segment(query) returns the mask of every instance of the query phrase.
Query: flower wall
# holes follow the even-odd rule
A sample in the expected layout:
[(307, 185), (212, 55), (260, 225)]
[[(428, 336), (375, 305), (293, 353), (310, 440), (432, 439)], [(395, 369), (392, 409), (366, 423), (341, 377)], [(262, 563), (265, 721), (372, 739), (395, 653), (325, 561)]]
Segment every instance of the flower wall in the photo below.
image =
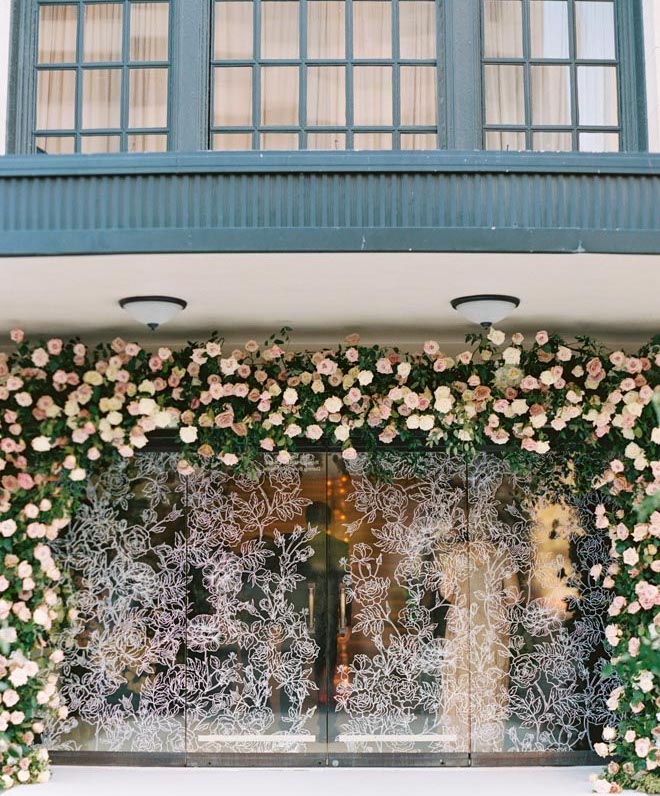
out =
[(188, 473), (200, 457), (227, 467), (246, 467), (261, 451), (274, 451), (283, 462), (302, 444), (338, 445), (345, 460), (355, 458), (357, 448), (443, 446), (451, 452), (468, 454), (485, 445), (500, 446), (514, 464), (568, 450), (571, 461), (551, 465), (559, 482), (581, 492), (601, 488), (605, 500), (597, 511), (597, 526), (612, 539), (612, 562), (607, 570), (590, 573), (613, 593), (607, 637), (612, 649), (612, 667), (621, 682), (608, 703), (621, 716), (617, 727), (607, 727), (596, 750), (610, 761), (603, 775), (594, 779), (594, 790), (613, 793), (626, 786), (660, 793), (658, 770), (659, 648), (660, 426), (660, 337), (633, 355), (607, 351), (586, 338), (572, 345), (542, 331), (526, 345), (520, 333), (507, 340), (501, 331), (468, 338), (472, 347), (455, 357), (445, 356), (436, 342), (428, 340), (416, 355), (377, 346), (360, 346), (356, 335), (338, 348), (312, 352), (289, 352), (285, 334), (229, 351), (218, 338), (175, 351), (162, 347), (155, 354), (119, 339), (90, 350), (79, 341), (28, 344), (18, 329), (11, 333), (15, 348), (0, 359), (0, 787), (48, 779), (48, 754), (38, 746), (45, 711), (67, 715), (57, 691), (57, 665), (63, 656), (50, 642), (51, 632), (67, 619), (64, 608), (65, 574), (58, 571), (47, 544), (66, 526), (84, 494), (86, 480), (116, 457), (132, 457), (156, 433), (169, 430), (181, 440), (180, 472)]

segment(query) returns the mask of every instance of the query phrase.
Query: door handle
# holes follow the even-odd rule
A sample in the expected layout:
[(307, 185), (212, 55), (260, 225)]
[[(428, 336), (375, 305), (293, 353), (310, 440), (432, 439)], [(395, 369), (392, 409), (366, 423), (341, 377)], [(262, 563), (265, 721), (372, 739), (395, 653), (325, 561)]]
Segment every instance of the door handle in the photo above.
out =
[(315, 584), (310, 583), (308, 586), (308, 609), (309, 613), (308, 628), (311, 634), (315, 632)]
[(346, 584), (342, 582), (340, 585), (339, 596), (340, 618), (338, 631), (340, 636), (344, 636), (347, 630), (346, 611)]

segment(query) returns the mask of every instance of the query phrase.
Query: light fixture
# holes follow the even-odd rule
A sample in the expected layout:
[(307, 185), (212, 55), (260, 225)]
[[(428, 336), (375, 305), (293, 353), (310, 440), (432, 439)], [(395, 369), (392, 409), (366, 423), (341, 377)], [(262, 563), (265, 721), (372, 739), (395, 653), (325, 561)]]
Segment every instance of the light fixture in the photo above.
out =
[(179, 298), (163, 296), (136, 296), (120, 299), (119, 304), (131, 317), (147, 326), (154, 332), (161, 325), (172, 319), (179, 312), (187, 307), (187, 302)]
[(520, 299), (513, 296), (493, 294), (482, 294), (461, 297), (451, 300), (451, 306), (469, 320), (479, 324), (484, 328), (488, 328), (493, 324), (502, 320), (520, 305)]

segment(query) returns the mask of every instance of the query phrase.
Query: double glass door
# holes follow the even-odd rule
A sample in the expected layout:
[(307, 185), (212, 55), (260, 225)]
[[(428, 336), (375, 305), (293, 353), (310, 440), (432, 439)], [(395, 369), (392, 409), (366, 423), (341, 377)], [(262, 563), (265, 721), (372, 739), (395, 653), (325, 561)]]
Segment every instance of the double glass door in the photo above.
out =
[(56, 545), (61, 565), (72, 575), (78, 618), (60, 640), (66, 654), (61, 687), (71, 710), (68, 718), (48, 728), (46, 742), (63, 760), (211, 765), (445, 765), (537, 759), (583, 762), (607, 717), (601, 640), (606, 597), (587, 575), (594, 563), (606, 563), (606, 541), (591, 531), (589, 505), (565, 506), (531, 490), (526, 479), (512, 475), (501, 458), (483, 454), (469, 462), (443, 454), (382, 454), (386, 479), (373, 479), (364, 456), (346, 464), (337, 454), (301, 454), (285, 466), (266, 456), (250, 474), (233, 474), (203, 465), (187, 478), (176, 474), (176, 454), (146, 454), (101, 474), (67, 534)]

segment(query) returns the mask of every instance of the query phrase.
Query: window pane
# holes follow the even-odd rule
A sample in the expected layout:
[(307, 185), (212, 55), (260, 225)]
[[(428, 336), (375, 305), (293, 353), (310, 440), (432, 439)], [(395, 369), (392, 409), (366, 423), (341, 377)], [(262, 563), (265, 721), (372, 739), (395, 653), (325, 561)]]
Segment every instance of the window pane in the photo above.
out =
[(433, 150), (438, 148), (437, 135), (432, 133), (418, 133), (410, 134), (402, 133), (400, 137), (401, 141), (400, 146), (402, 150)]
[(83, 87), (82, 128), (87, 129), (108, 129), (121, 127), (121, 69), (88, 69), (83, 72)]
[(134, 134), (128, 136), (128, 152), (162, 152), (167, 151), (168, 140), (167, 135), (149, 134), (144, 135)]
[(619, 151), (619, 135), (616, 133), (601, 133), (594, 132), (590, 133), (580, 133), (579, 138), (579, 151), (600, 152), (614, 152)]
[(216, 2), (214, 8), (215, 17), (214, 42), (214, 59), (251, 59), (253, 55), (253, 2)]
[(523, 67), (512, 65), (486, 65), (484, 69), (485, 77), (485, 91), (486, 123), (491, 124), (525, 124), (524, 86)]
[(531, 66), (531, 88), (532, 124), (562, 125), (571, 125), (571, 105), (570, 68), (566, 66), (547, 66)]
[(308, 50), (308, 59), (345, 59), (345, 3), (332, 0), (310, 0), (307, 4)]
[(614, 12), (613, 2), (576, 2), (576, 46), (578, 59), (615, 59)]
[(375, 126), (392, 125), (392, 67), (380, 66), (354, 67), (353, 73), (354, 85), (354, 121), (356, 125)]
[(569, 59), (568, 9), (566, 0), (533, 0), (530, 4), (530, 41), (531, 57), (536, 58), (556, 58)]
[(37, 106), (36, 123), (37, 129), (49, 130), (66, 129), (73, 129), (75, 125), (76, 72), (72, 70), (46, 70), (38, 72), (37, 81)]
[(354, 135), (353, 150), (392, 150), (392, 135), (389, 133), (381, 133), (375, 132), (373, 133), (357, 133)]
[(406, 0), (399, 3), (400, 57), (408, 59), (432, 59), (436, 57), (436, 40), (435, 7), (434, 3), (423, 0)]
[(610, 125), (614, 126), (618, 124), (617, 96), (617, 81), (616, 66), (579, 66), (577, 70), (579, 118), (580, 125)]
[(153, 128), (166, 127), (168, 118), (168, 70), (164, 68), (130, 69), (129, 82), (129, 128)]
[(120, 138), (117, 134), (116, 136), (83, 136), (81, 139), (81, 152), (85, 154), (106, 153), (115, 153), (120, 151)]
[(430, 126), (436, 124), (436, 67), (424, 66), (400, 66), (401, 117), (401, 122), (405, 125), (419, 125)]
[(214, 126), (250, 126), (252, 122), (252, 67), (215, 67), (214, 72), (214, 99), (213, 122)]
[(505, 131), (487, 131), (485, 135), (485, 148), (488, 150), (511, 151), (522, 151), (526, 149), (526, 141), (524, 132)]
[(63, 63), (76, 61), (77, 24), (77, 8), (73, 6), (41, 6), (39, 12), (38, 63)]
[(352, 5), (353, 9), (353, 57), (359, 59), (372, 58), (392, 58), (391, 3), (378, 0), (355, 0)]
[(130, 61), (164, 61), (168, 60), (169, 18), (169, 3), (163, 2), (159, 3), (133, 2), (130, 7)]
[(307, 144), (306, 148), (309, 150), (323, 150), (327, 151), (342, 150), (346, 149), (346, 137), (344, 133), (338, 132), (327, 132), (325, 133), (310, 133), (307, 137)]
[(297, 0), (265, 0), (261, 4), (261, 57), (265, 59), (282, 59), (297, 58), (299, 54), (299, 41), (298, 4)]
[(217, 134), (213, 134), (213, 149), (216, 151), (248, 151), (253, 149), (252, 140), (252, 133), (233, 133), (229, 134), (225, 133)]
[(484, 0), (484, 56), (489, 57), (522, 57), (523, 53), (522, 20), (522, 5), (520, 0)]
[(283, 150), (288, 151), (299, 149), (299, 138), (298, 133), (262, 133), (260, 139), (260, 148), (263, 150)]
[(75, 150), (75, 140), (73, 136), (50, 136), (48, 137), (37, 137), (35, 140), (35, 146), (40, 150), (42, 150), (49, 154), (72, 154)]
[(307, 73), (307, 125), (312, 126), (339, 126), (345, 124), (346, 118), (345, 67), (309, 67)]
[(298, 86), (298, 67), (265, 67), (261, 69), (261, 125), (299, 126), (298, 106), (299, 91)]
[(101, 62), (122, 61), (122, 5), (118, 3), (86, 4), (84, 8), (83, 57), (84, 62)]
[(543, 131), (545, 132), (535, 132), (533, 135), (533, 149), (537, 151), (572, 151), (572, 134), (569, 132)]

